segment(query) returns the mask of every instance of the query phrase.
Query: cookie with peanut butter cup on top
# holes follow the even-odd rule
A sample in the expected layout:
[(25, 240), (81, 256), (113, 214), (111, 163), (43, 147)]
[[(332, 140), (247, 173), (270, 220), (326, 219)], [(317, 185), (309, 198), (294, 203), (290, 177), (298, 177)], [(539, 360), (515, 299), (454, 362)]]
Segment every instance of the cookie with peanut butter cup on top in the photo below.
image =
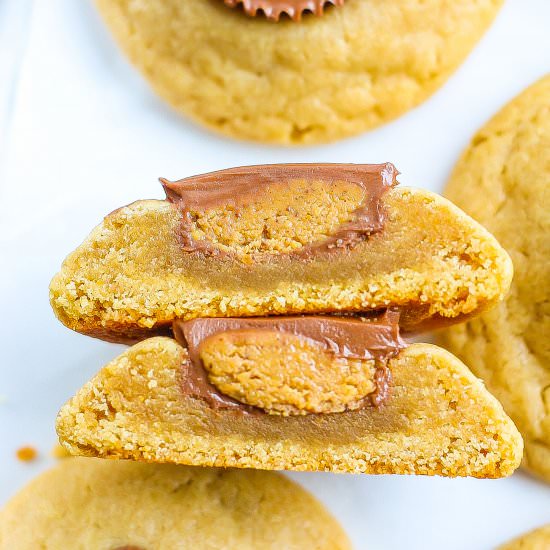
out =
[(199, 465), (344, 472), (437, 474), (451, 476), (501, 477), (516, 469), (523, 448), (519, 434), (500, 406), (460, 361), (434, 345), (408, 344), (399, 331), (416, 331), (457, 322), (500, 301), (511, 281), (510, 259), (490, 234), (446, 200), (426, 191), (398, 188), (394, 165), (254, 165), (173, 181), (162, 180), (168, 198), (164, 201), (139, 201), (112, 213), (65, 262), (51, 283), (51, 302), (59, 319), (75, 331), (112, 341), (131, 342), (142, 340), (105, 367), (61, 409), (56, 426), (62, 444), (73, 454)]
[(394, 119), (423, 102), (443, 84), (463, 61), (492, 22), (503, 0), (422, 0), (197, 0), (185, 2), (181, 0), (96, 0), (97, 7), (121, 48), (158, 94), (177, 111), (214, 130), (236, 138), (292, 145), (301, 145), (333, 141), (368, 130)]

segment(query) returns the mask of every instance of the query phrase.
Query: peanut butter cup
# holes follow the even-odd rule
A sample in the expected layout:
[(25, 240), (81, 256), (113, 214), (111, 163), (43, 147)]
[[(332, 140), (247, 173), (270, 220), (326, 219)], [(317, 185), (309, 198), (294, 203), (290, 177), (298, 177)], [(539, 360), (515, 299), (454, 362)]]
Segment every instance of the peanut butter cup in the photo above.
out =
[(236, 7), (242, 4), (242, 8), (247, 15), (254, 17), (260, 12), (267, 18), (278, 22), (282, 14), (285, 14), (295, 21), (300, 21), (304, 12), (309, 12), (318, 16), (322, 16), (325, 6), (329, 4), (336, 6), (342, 6), (345, 0), (224, 0), (225, 4), (230, 7)]
[[(241, 245), (248, 238), (254, 225), (258, 226), (257, 219), (260, 210), (270, 204), (276, 204), (281, 196), (286, 203), (281, 211), (275, 212), (274, 224), (280, 222), (285, 213), (284, 221), (293, 234), (295, 246), (287, 251), (308, 256), (318, 252), (353, 246), (370, 235), (383, 229), (385, 214), (381, 201), (384, 194), (397, 184), (396, 178), (399, 173), (391, 163), (376, 165), (326, 164), (302, 164), (266, 165), (243, 167), (192, 177), (173, 182), (160, 178), (168, 200), (180, 210), (182, 218), (180, 238), (185, 252), (201, 251), (211, 253), (218, 253), (225, 249), (221, 246), (217, 247), (205, 238), (197, 239), (202, 224), (197, 223), (199, 216), (211, 211), (229, 210), (235, 214), (230, 225), (235, 226), (241, 218), (252, 210), (252, 227), (244, 228), (239, 239)], [(354, 187), (360, 192), (360, 201), (348, 214), (350, 219), (322, 229), (310, 242), (305, 241), (306, 228), (299, 225), (299, 217), (306, 218), (308, 222), (314, 221), (315, 207), (319, 205), (316, 195), (321, 193), (345, 200), (347, 194), (351, 196), (353, 192), (349, 187)], [(276, 230), (264, 222), (260, 244), (264, 246), (254, 252), (268, 252), (267, 242)], [(319, 215), (326, 217), (330, 210), (319, 208)], [(348, 186), (339, 188), (337, 182), (343, 182)], [(275, 253), (281, 253), (281, 247), (271, 250)], [(221, 226), (222, 231), (227, 233), (227, 226)], [(254, 234), (253, 243), (259, 235)]]
[(388, 367), (389, 359), (396, 356), (406, 345), (399, 335), (399, 313), (389, 311), (379, 316), (350, 318), (346, 317), (324, 316), (246, 318), (200, 318), (189, 321), (176, 321), (173, 325), (174, 335), (179, 344), (188, 349), (189, 358), (182, 365), (181, 387), (184, 394), (205, 400), (211, 407), (231, 409), (246, 413), (263, 412), (286, 415), (337, 412), (355, 409), (370, 405), (381, 406), (389, 395), (391, 373)]

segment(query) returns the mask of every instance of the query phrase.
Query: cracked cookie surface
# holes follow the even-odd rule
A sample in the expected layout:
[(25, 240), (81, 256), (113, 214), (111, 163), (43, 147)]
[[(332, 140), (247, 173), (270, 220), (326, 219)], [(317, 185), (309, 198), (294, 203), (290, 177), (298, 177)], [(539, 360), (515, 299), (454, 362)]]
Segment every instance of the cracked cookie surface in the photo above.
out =
[(250, 18), (239, 9), (230, 9), (220, 0), (196, 0), (192, 2), (177, 0), (95, 0), (99, 9), (122, 49), (149, 81), (155, 91), (178, 111), (219, 132), (243, 139), (299, 145), (331, 141), (367, 130), (393, 119), (422, 102), (441, 86), (467, 55), (492, 21), (501, 5), (501, 0), (464, 0), (457, 2), (442, 0), (347, 0), (343, 6), (327, 9), (323, 17), (305, 16), (300, 23), (284, 20), (274, 24), (263, 17)]
[(524, 466), (550, 481), (550, 187), (550, 76), (546, 76), (513, 100), (484, 127), (476, 135), (456, 167), (445, 194), (459, 206), (493, 233), (512, 258), (515, 274), (508, 298), (494, 309), (462, 325), (450, 328), (440, 336), (442, 343), (465, 362), (477, 375), (482, 377), (518, 426), (525, 440)]

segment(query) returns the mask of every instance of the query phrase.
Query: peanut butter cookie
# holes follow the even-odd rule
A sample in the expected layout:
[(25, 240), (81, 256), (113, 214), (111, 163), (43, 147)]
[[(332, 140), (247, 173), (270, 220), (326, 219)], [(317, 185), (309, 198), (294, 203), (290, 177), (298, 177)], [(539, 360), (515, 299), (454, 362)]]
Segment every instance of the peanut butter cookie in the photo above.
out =
[(550, 190), (550, 76), (546, 76), (518, 96), (478, 132), (459, 162), (445, 192), (447, 196), (490, 230), (499, 240), (511, 256), (515, 267), (515, 277), (508, 298), (494, 309), (463, 325), (452, 327), (441, 335), (443, 345), (464, 360), (474, 373), (483, 378), (491, 392), (495, 394), (520, 429), (525, 440), (524, 465), (533, 472), (550, 481)]
[[(232, 344), (239, 344), (243, 331), (231, 331), (228, 319), (188, 321), (174, 339), (158, 336), (137, 344), (106, 366), (59, 411), (56, 428), (62, 444), (73, 454), (109, 458), (125, 458), (139, 461), (276, 470), (314, 470), (353, 473), (496, 477), (508, 476), (519, 464), (522, 452), (521, 437), (499, 404), (461, 362), (442, 349), (426, 344), (415, 344), (405, 347), (393, 330), (380, 330), (380, 319), (373, 326), (342, 328), (338, 325), (303, 326), (262, 319), (260, 326), (245, 318), (236, 321), (250, 327), (238, 353), (212, 342), (202, 349), (198, 342), (207, 342), (215, 333), (233, 336)], [(264, 328), (273, 321), (282, 334), (310, 334), (308, 354), (299, 347), (271, 349), (273, 339), (253, 337), (253, 329), (272, 337), (275, 331)], [(314, 347), (315, 343), (333, 351), (333, 360), (347, 355), (348, 360), (311, 375), (310, 363), (328, 352)], [(265, 350), (281, 358), (266, 377)], [(371, 357), (376, 350), (384, 350), (385, 363), (374, 353), (375, 365), (364, 364), (356, 357)], [(206, 358), (221, 367), (218, 371), (195, 362), (206, 351)], [(379, 367), (379, 376), (374, 375), (373, 367)], [(368, 350), (360, 347), (367, 340)]]
[(62, 462), (33, 481), (11, 500), (0, 513), (0, 549), (34, 550), (38, 548), (84, 550), (154, 550), (203, 548), (244, 550), (269, 549), (305, 549), (347, 550), (351, 547), (341, 527), (311, 495), (284, 477), (271, 472), (224, 470), (167, 465), (156, 465), (122, 461), (108, 461), (80, 458), (72, 458)]
[(113, 341), (134, 341), (157, 334), (167, 334), (173, 320), (201, 317), (234, 317), (361, 312), (396, 307), (401, 311), (400, 325), (407, 331), (455, 322), (482, 311), (499, 301), (507, 293), (512, 275), (510, 258), (487, 231), (448, 201), (428, 191), (396, 187), (396, 170), (392, 165), (298, 164), (237, 168), (171, 182), (163, 180), (167, 201), (138, 201), (107, 216), (76, 251), (68, 257), (50, 285), (50, 299), (56, 315), (69, 329)]
[[(439, 88), (462, 62), (491, 23), (503, 0), (422, 1), (412, 0), (346, 0), (343, 5), (326, 7), (323, 17), (304, 14), (300, 23), (284, 17), (276, 24), (262, 16), (248, 17), (240, 7), (230, 8), (221, 0), (195, 0), (189, 3), (178, 0), (96, 0), (97, 6), (121, 47), (159, 95), (178, 111), (215, 130), (238, 138), (296, 145), (331, 141), (365, 131), (393, 119), (419, 104)], [(245, 3), (245, 7), (261, 3), (264, 12), (272, 15), (268, 0)], [(319, 2), (293, 2), (288, 4), (308, 5), (319, 12)], [(225, 0), (233, 6), (239, 2)]]

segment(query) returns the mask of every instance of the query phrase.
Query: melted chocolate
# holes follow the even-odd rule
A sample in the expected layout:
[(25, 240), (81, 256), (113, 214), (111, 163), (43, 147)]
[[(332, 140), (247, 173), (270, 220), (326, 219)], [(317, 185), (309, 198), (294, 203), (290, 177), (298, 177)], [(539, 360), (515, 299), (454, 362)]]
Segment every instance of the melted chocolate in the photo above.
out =
[(346, 164), (295, 164), (261, 165), (229, 169), (191, 177), (172, 182), (160, 177), (168, 201), (175, 205), (181, 213), (182, 219), (180, 231), (180, 240), (184, 251), (219, 254), (220, 250), (207, 240), (196, 241), (192, 236), (193, 222), (192, 211), (202, 211), (221, 206), (241, 206), (257, 200), (269, 189), (270, 185), (283, 183), (298, 179), (327, 182), (344, 181), (357, 185), (365, 191), (362, 203), (353, 213), (353, 220), (343, 224), (330, 236), (320, 242), (312, 243), (291, 254), (295, 256), (310, 257), (317, 253), (352, 247), (372, 234), (381, 231), (384, 225), (385, 213), (382, 204), (382, 196), (396, 184), (397, 169), (390, 163), (374, 165)]
[(241, 403), (223, 394), (208, 380), (208, 376), (200, 358), (200, 346), (205, 339), (216, 334), (243, 329), (263, 331), (268, 330), (283, 332), (313, 340), (338, 357), (362, 359), (374, 359), (376, 363), (375, 383), (376, 391), (368, 397), (372, 405), (379, 406), (387, 399), (391, 378), (386, 362), (406, 346), (399, 334), (399, 312), (388, 311), (378, 317), (360, 319), (349, 317), (323, 316), (243, 318), (200, 318), (188, 321), (174, 321), (173, 326), (174, 336), (180, 344), (188, 349), (189, 359), (183, 365), (182, 387), (184, 394), (204, 399), (212, 408), (224, 408), (256, 413), (260, 410)]
[(338, 6), (344, 5), (344, 0), (224, 0), (225, 4), (230, 7), (235, 7), (241, 3), (245, 12), (248, 16), (256, 16), (258, 11), (262, 11), (267, 18), (277, 22), (282, 14), (286, 14), (295, 21), (300, 21), (303, 12), (309, 11), (318, 16), (322, 15), (325, 4), (329, 3)]

